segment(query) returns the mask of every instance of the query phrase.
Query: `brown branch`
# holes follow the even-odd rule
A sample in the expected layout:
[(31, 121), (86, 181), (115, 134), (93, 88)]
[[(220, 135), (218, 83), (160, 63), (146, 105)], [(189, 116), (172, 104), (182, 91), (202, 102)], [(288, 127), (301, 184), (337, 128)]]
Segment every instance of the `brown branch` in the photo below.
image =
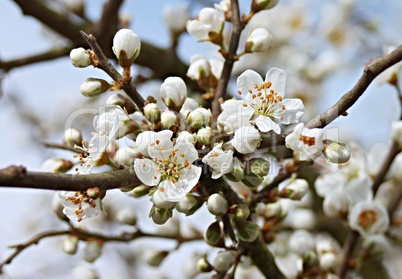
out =
[(225, 61), (220, 79), (219, 80), (216, 94), (212, 103), (212, 124), (213, 128), (216, 128), (216, 121), (221, 109), (220, 106), (220, 100), (224, 99), (229, 81), (230, 80), (233, 67), (234, 64), (237, 59), (236, 54), (239, 43), (241, 32), (244, 28), (244, 25), (241, 19), (239, 9), (238, 0), (231, 0), (232, 22), (233, 26), (229, 46), (227, 54), (225, 57)]
[(15, 245), (11, 246), (16, 249), (9, 257), (0, 264), (0, 274), (2, 273), (2, 269), (4, 265), (9, 264), (23, 251), (34, 244), (38, 244), (40, 240), (50, 237), (70, 234), (76, 236), (79, 240), (86, 241), (92, 239), (96, 239), (104, 241), (129, 242), (139, 238), (147, 237), (152, 238), (160, 238), (176, 240), (180, 244), (186, 242), (194, 241), (203, 239), (202, 236), (186, 238), (181, 236), (167, 235), (147, 233), (140, 230), (130, 233), (124, 233), (119, 236), (109, 236), (91, 232), (85, 231), (77, 228), (73, 228), (69, 230), (52, 231), (40, 233), (33, 237), (25, 243)]
[(323, 128), (341, 115), (345, 114), (349, 108), (355, 104), (355, 103), (365, 91), (373, 80), (381, 73), (388, 68), (392, 66), (402, 60), (402, 45), (389, 54), (381, 58), (376, 59), (375, 61), (366, 66), (365, 66), (363, 74), (353, 88), (341, 97), (339, 101), (330, 108), (323, 113), (310, 120), (306, 126), (306, 127), (311, 128)]
[(99, 64), (97, 67), (103, 70), (114, 80), (120, 83), (123, 87), (123, 89), (136, 105), (138, 110), (141, 111), (143, 110), (145, 100), (142, 97), (136, 89), (131, 83), (131, 80), (127, 79), (124, 79), (122, 75), (117, 71), (107, 58), (97, 43), (96, 38), (92, 35), (87, 35), (85, 32), (81, 31), (82, 36), (83, 36), (94, 52), (99, 62)]
[(62, 57), (68, 55), (73, 47), (69, 46), (67, 47), (63, 47), (58, 49), (54, 49), (38, 54), (21, 58), (16, 59), (7, 61), (0, 61), (0, 69), (2, 69), (7, 72), (13, 68), (17, 67), (24, 66), (35, 63), (42, 62)]
[(13, 166), (2, 169), (0, 169), (0, 187), (27, 188), (51, 190), (80, 191), (85, 191), (90, 188), (98, 187), (101, 191), (128, 186), (137, 186), (141, 184), (135, 174), (131, 169), (127, 169), (107, 172), (94, 174), (81, 175), (67, 174), (36, 172), (28, 172), (24, 166)]

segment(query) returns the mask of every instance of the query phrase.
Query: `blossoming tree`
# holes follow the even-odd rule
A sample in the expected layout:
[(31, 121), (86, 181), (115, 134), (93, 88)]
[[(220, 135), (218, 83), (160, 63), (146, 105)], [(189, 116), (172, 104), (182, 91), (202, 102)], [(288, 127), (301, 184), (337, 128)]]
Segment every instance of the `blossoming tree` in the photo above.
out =
[[(371, 57), (356, 84), (334, 104), (321, 113), (316, 113), (313, 105), (328, 75), (344, 65), (329, 55), (315, 58), (306, 46), (312, 26), (292, 1), (250, 0), (247, 7), (235, 0), (225, 0), (199, 10), (192, 20), (186, 7), (166, 8), (163, 17), (172, 37), (172, 47), (167, 50), (142, 42), (140, 36), (118, 19), (118, 10), (123, 1), (106, 1), (99, 22), (93, 23), (84, 15), (85, 1), (66, 1), (66, 11), (62, 13), (41, 1), (14, 1), (25, 13), (35, 17), (72, 42), (56, 52), (23, 60), (26, 64), (69, 54), (72, 66), (79, 68), (94, 67), (106, 73), (111, 79), (87, 77), (79, 89), (82, 95), (100, 103), (92, 118), (93, 129), (86, 135), (68, 120), (60, 143), (45, 142), (46, 147), (67, 150), (71, 157), (51, 158), (43, 163), (42, 172), (34, 172), (21, 165), (11, 165), (0, 170), (0, 187), (44, 189), (54, 191), (53, 210), (63, 228), (44, 231), (15, 246), (0, 260), (0, 273), (7, 274), (8, 265), (19, 265), (14, 259), (27, 248), (46, 238), (57, 238), (64, 252), (71, 255), (81, 253), (80, 260), (94, 266), (77, 265), (72, 271), (57, 278), (109, 278), (95, 266), (109, 243), (129, 243), (123, 257), (131, 273), (124, 278), (137, 278), (128, 255), (142, 240), (158, 238), (176, 242), (176, 247), (143, 249), (142, 257), (149, 266), (157, 268), (178, 249), (191, 243), (196, 243), (181, 264), (187, 266), (185, 278), (301, 278), (343, 278), (357, 276), (368, 278), (397, 278), (395, 274), (384, 271), (384, 258), (401, 240), (401, 167), (402, 125), (399, 119), (392, 123), (391, 147), (367, 153), (349, 138), (342, 141), (326, 127), (336, 119), (348, 116), (349, 109), (354, 106), (375, 78), (393, 87), (402, 100), (398, 78), (402, 57), (402, 47), (391, 47), (380, 57)], [(326, 41), (339, 51), (361, 45), (351, 39), (356, 31), (338, 21), (322, 30)], [(188, 66), (180, 60), (176, 52), (181, 36), (188, 33), (200, 43), (211, 45), (216, 59), (194, 53)], [(157, 93), (141, 91), (141, 79), (159, 79), (160, 85)], [(151, 226), (137, 222), (139, 203), (146, 208)], [(351, 14), (354, 1), (340, 1), (337, 6), (344, 17)], [(207, 214), (211, 221), (193, 226), (185, 220)], [(19, 66), (17, 61), (0, 61), (1, 68), (6, 71)], [(147, 77), (133, 71), (133, 67), (148, 67), (153, 73)], [(133, 206), (107, 200), (110, 195), (129, 200)], [(90, 222), (95, 222), (114, 228), (109, 233)], [(296, 39), (303, 40), (304, 49), (299, 47)], [(173, 277), (179, 276), (177, 271), (170, 271)]]

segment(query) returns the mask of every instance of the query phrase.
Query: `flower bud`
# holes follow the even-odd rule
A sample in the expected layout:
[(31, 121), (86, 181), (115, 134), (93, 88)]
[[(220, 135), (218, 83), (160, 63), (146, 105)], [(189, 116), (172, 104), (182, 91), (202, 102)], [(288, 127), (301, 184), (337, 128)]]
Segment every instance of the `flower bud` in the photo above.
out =
[(131, 226), (135, 226), (137, 222), (137, 216), (135, 210), (132, 208), (122, 208), (124, 209), (120, 209), (117, 213), (116, 218), (120, 223), (126, 224)]
[(75, 236), (71, 236), (71, 235), (64, 239), (64, 240), (62, 244), (62, 250), (67, 253), (72, 255), (76, 253), (78, 245), (78, 238)]
[(193, 36), (199, 40), (205, 41), (208, 40), (216, 44), (220, 45), (222, 42), (222, 31), (224, 24), (225, 19), (225, 15), (223, 11), (218, 8), (216, 9), (208, 7), (202, 9), (199, 14), (196, 20), (189, 20), (186, 24), (186, 28), (189, 33)]
[(157, 207), (165, 209), (169, 209), (175, 206), (176, 204), (176, 202), (172, 202), (165, 200), (167, 199), (162, 198), (161, 193), (160, 191), (155, 191), (153, 195), (152, 196), (152, 200), (153, 202)]
[(187, 121), (190, 127), (194, 130), (198, 130), (209, 125), (210, 123), (211, 114), (210, 110), (208, 110), (204, 108), (198, 108), (193, 111), (191, 111), (187, 118)]
[(349, 150), (345, 145), (337, 142), (333, 142), (327, 146), (326, 147), (324, 151), (324, 156), (332, 163), (338, 164), (342, 164), (348, 162), (350, 158), (351, 155)]
[(67, 128), (64, 133), (63, 140), (69, 147), (74, 148), (75, 145), (80, 146), (81, 146), (83, 140), (81, 131), (78, 130), (73, 128)]
[(240, 204), (236, 205), (234, 212), (236, 218), (239, 219), (247, 219), (249, 217), (250, 213), (249, 207), (245, 204)]
[(65, 173), (73, 167), (73, 163), (70, 161), (60, 158), (49, 158), (42, 164), (41, 169), (42, 171), (47, 172)]
[(150, 215), (150, 216), (155, 224), (160, 225), (162, 225), (166, 223), (172, 216), (172, 211), (171, 209), (167, 209), (156, 207), (158, 206), (154, 206), (151, 208)]
[(282, 185), (286, 185), (284, 187), (280, 185), (278, 188), (280, 192), (280, 196), (282, 197), (291, 199), (296, 200), (300, 200), (307, 192), (309, 186), (307, 181), (303, 179), (297, 179), (293, 180), (289, 180)]
[(133, 193), (131, 193), (133, 197), (138, 198), (142, 197), (149, 194), (150, 187), (149, 189), (149, 187), (144, 185), (140, 185), (140, 186), (135, 187), (132, 192)]
[(191, 63), (187, 72), (187, 76), (191, 79), (198, 82), (203, 81), (201, 84), (205, 83), (208, 84), (208, 80), (211, 73), (211, 66), (209, 61), (201, 55), (193, 55), (190, 60)]
[(186, 131), (181, 131), (183, 132), (180, 132), (177, 138), (177, 141), (186, 141), (192, 143), (193, 145), (197, 142), (197, 138), (196, 134), (193, 134)]
[(106, 100), (106, 104), (109, 105), (114, 105), (119, 106), (127, 111), (128, 114), (131, 114), (135, 112), (136, 110), (134, 103), (128, 98), (122, 94), (118, 94), (120, 93), (112, 95)]
[(364, 237), (362, 243), (362, 247), (366, 249), (370, 254), (370, 255), (377, 256), (383, 255), (386, 251), (388, 251), (390, 244), (386, 236), (382, 234), (374, 234), (372, 235), (368, 235)]
[(177, 129), (178, 123), (178, 118), (174, 112), (172, 111), (164, 111), (161, 115), (161, 120), (162, 128), (174, 131)]
[(224, 237), (223, 232), (220, 225), (218, 221), (216, 221), (211, 224), (204, 233), (204, 238), (205, 242), (212, 246), (217, 247), (224, 247)]
[(253, 0), (252, 4), (252, 8), (251, 8), (254, 13), (256, 13), (263, 10), (267, 10), (272, 8), (280, 1), (278, 0)]
[(150, 250), (146, 250), (144, 254), (144, 259), (147, 264), (153, 267), (159, 267), (162, 262), (166, 257), (169, 253), (169, 251)]
[(88, 241), (86, 247), (85, 245), (83, 259), (88, 262), (92, 263), (97, 259), (99, 258), (102, 252), (102, 249), (103, 245), (101, 242), (97, 241)]
[(327, 253), (325, 253), (319, 257), (319, 260), (320, 268), (325, 271), (334, 270), (338, 264), (338, 258), (336, 254), (329, 252)]
[(231, 172), (230, 172), (225, 175), (227, 179), (234, 182), (238, 182), (244, 179), (244, 167), (240, 160), (238, 158), (234, 157), (233, 160), (233, 166)]
[(236, 220), (237, 235), (240, 240), (247, 242), (252, 242), (256, 240), (259, 235), (260, 227), (255, 223), (251, 222), (247, 220)]
[(282, 207), (280, 203), (276, 202), (274, 203), (270, 203), (265, 206), (264, 212), (264, 216), (267, 218), (273, 218), (282, 216)]
[(224, 272), (228, 271), (233, 264), (234, 264), (235, 258), (234, 252), (230, 251), (219, 251), (213, 262), (213, 264), (216, 270), (223, 273)]
[(161, 117), (161, 112), (157, 104), (153, 103), (148, 103), (144, 108), (144, 114), (149, 121), (154, 124), (158, 123), (160, 121)]
[(110, 84), (106, 81), (102, 79), (93, 78), (89, 78), (81, 84), (80, 89), (81, 94), (86, 97), (94, 97), (99, 95), (105, 92), (110, 88)]
[(249, 35), (246, 42), (245, 48), (245, 52), (249, 53), (262, 52), (266, 52), (272, 46), (273, 38), (272, 36), (267, 29), (263, 28), (255, 28)]
[(210, 145), (212, 137), (213, 137), (213, 133), (211, 128), (210, 127), (206, 127), (198, 130), (197, 134), (197, 138), (198, 142), (199, 142), (204, 145)]
[(141, 42), (139, 37), (132, 30), (126, 29), (120, 29), (115, 35), (113, 39), (113, 45), (112, 49), (117, 58), (120, 65), (122, 68), (130, 67), (139, 54), (141, 46)]
[(181, 108), (185, 101), (187, 97), (187, 88), (185, 82), (179, 77), (167, 77), (161, 86), (160, 89), (161, 98), (168, 108), (174, 110), (178, 112)]
[(70, 51), (70, 58), (73, 65), (74, 66), (79, 68), (83, 68), (87, 67), (92, 64), (91, 63), (90, 59), (90, 55), (89, 51), (85, 50), (84, 48), (80, 47), (81, 48), (76, 48)]
[(270, 163), (268, 160), (261, 158), (253, 158), (249, 160), (249, 164), (250, 172), (251, 172), (261, 178), (267, 175), (268, 175), (270, 168)]
[(197, 263), (197, 269), (201, 272), (209, 272), (213, 270), (213, 268), (206, 259), (207, 258), (203, 257), (199, 259)]
[(187, 193), (186, 196), (185, 196), (179, 200), (179, 201), (176, 205), (176, 210), (187, 215), (190, 215), (194, 213), (200, 206), (195, 195), (191, 193)]
[(228, 204), (227, 200), (221, 195), (216, 193), (209, 196), (209, 197), (207, 201), (207, 207), (211, 214), (218, 216), (221, 216), (225, 214), (228, 210)]
[(99, 279), (99, 277), (95, 270), (90, 268), (85, 265), (78, 265), (73, 268), (70, 274), (67, 278), (70, 279), (78, 279), (76, 278), (85, 279)]
[(166, 26), (168, 27), (173, 34), (179, 34), (184, 31), (185, 31), (186, 27), (186, 24), (190, 17), (188, 10), (184, 5), (168, 6), (167, 5), (163, 7), (162, 16)]
[(240, 128), (235, 131), (234, 136), (232, 140), (232, 144), (235, 149), (239, 152), (243, 154), (247, 154), (251, 153), (255, 151), (259, 145), (261, 141), (261, 136), (258, 130), (252, 126), (248, 125)]

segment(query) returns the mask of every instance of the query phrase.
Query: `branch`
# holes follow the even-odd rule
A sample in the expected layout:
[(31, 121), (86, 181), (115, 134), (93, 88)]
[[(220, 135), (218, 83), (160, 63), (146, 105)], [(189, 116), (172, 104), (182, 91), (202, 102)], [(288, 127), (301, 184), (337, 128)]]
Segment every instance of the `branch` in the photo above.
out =
[(137, 186), (142, 184), (131, 169), (127, 169), (87, 175), (62, 174), (56, 173), (34, 172), (28, 172), (24, 166), (13, 166), (2, 169), (0, 169), (0, 187), (29, 188), (37, 189), (54, 190), (77, 191), (85, 191), (90, 188), (98, 187), (101, 191), (128, 186)]
[(236, 0), (231, 0), (232, 21), (233, 25), (231, 37), (228, 51), (223, 68), (221, 76), (219, 80), (216, 93), (214, 99), (212, 103), (212, 122), (213, 128), (216, 128), (216, 124), (217, 118), (220, 112), (220, 100), (223, 100), (225, 96), (227, 88), (231, 75), (234, 63), (237, 59), (236, 54), (239, 43), (241, 32), (244, 28), (244, 24), (241, 20), (240, 15), (238, 1)]
[(340, 100), (330, 108), (323, 113), (310, 120), (306, 126), (308, 128), (323, 128), (341, 115), (345, 114), (348, 109), (354, 104), (365, 91), (373, 80), (381, 73), (388, 68), (392, 66), (402, 60), (402, 45), (389, 54), (381, 58), (376, 59), (375, 61), (365, 67), (362, 75), (358, 81), (352, 89), (342, 96)]
[(82, 36), (83, 36), (94, 52), (100, 64), (96, 66), (103, 70), (114, 80), (120, 83), (123, 87), (123, 89), (127, 94), (134, 102), (136, 105), (138, 110), (141, 111), (143, 110), (145, 100), (142, 97), (136, 89), (131, 83), (130, 80), (124, 79), (122, 75), (118, 72), (110, 62), (101, 49), (97, 43), (96, 38), (92, 35), (87, 35), (85, 32), (81, 31)]

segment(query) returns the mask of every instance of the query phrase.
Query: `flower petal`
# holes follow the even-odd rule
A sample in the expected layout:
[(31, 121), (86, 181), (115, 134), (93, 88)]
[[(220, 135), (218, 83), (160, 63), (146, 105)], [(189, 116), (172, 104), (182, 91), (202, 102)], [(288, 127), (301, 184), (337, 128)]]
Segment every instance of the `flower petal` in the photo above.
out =
[(260, 115), (255, 119), (255, 123), (260, 131), (263, 132), (268, 132), (272, 130), (276, 133), (279, 134), (281, 133), (281, 129), (280, 126), (271, 119), (268, 117)]
[(258, 90), (254, 89), (254, 85), (261, 85), (263, 81), (261, 76), (256, 72), (252, 70), (247, 70), (244, 72), (238, 77), (237, 82), (237, 86), (242, 93), (242, 94), (246, 94), (249, 93), (249, 90), (252, 90), (255, 94)]
[(148, 159), (136, 159), (134, 162), (134, 169), (136, 174), (138, 178), (143, 183), (148, 186), (154, 186), (158, 185), (161, 176), (159, 172), (157, 172), (157, 166), (152, 160)]
[(282, 70), (278, 68), (271, 68), (267, 73), (265, 79), (266, 83), (268, 81), (272, 83), (271, 88), (272, 89), (276, 92), (282, 97), (286, 96), (285, 95), (286, 85), (286, 73)]
[(293, 123), (298, 123), (301, 118), (304, 114), (304, 106), (301, 100), (299, 99), (285, 99), (281, 102), (285, 107), (284, 113), (282, 114), (283, 118), (280, 122), (285, 125)]
[(198, 153), (196, 149), (193, 144), (187, 141), (178, 141), (174, 147), (175, 149), (177, 148), (178, 150), (176, 154), (178, 163), (182, 163), (186, 160), (190, 163), (194, 162), (195, 160), (199, 158)]

